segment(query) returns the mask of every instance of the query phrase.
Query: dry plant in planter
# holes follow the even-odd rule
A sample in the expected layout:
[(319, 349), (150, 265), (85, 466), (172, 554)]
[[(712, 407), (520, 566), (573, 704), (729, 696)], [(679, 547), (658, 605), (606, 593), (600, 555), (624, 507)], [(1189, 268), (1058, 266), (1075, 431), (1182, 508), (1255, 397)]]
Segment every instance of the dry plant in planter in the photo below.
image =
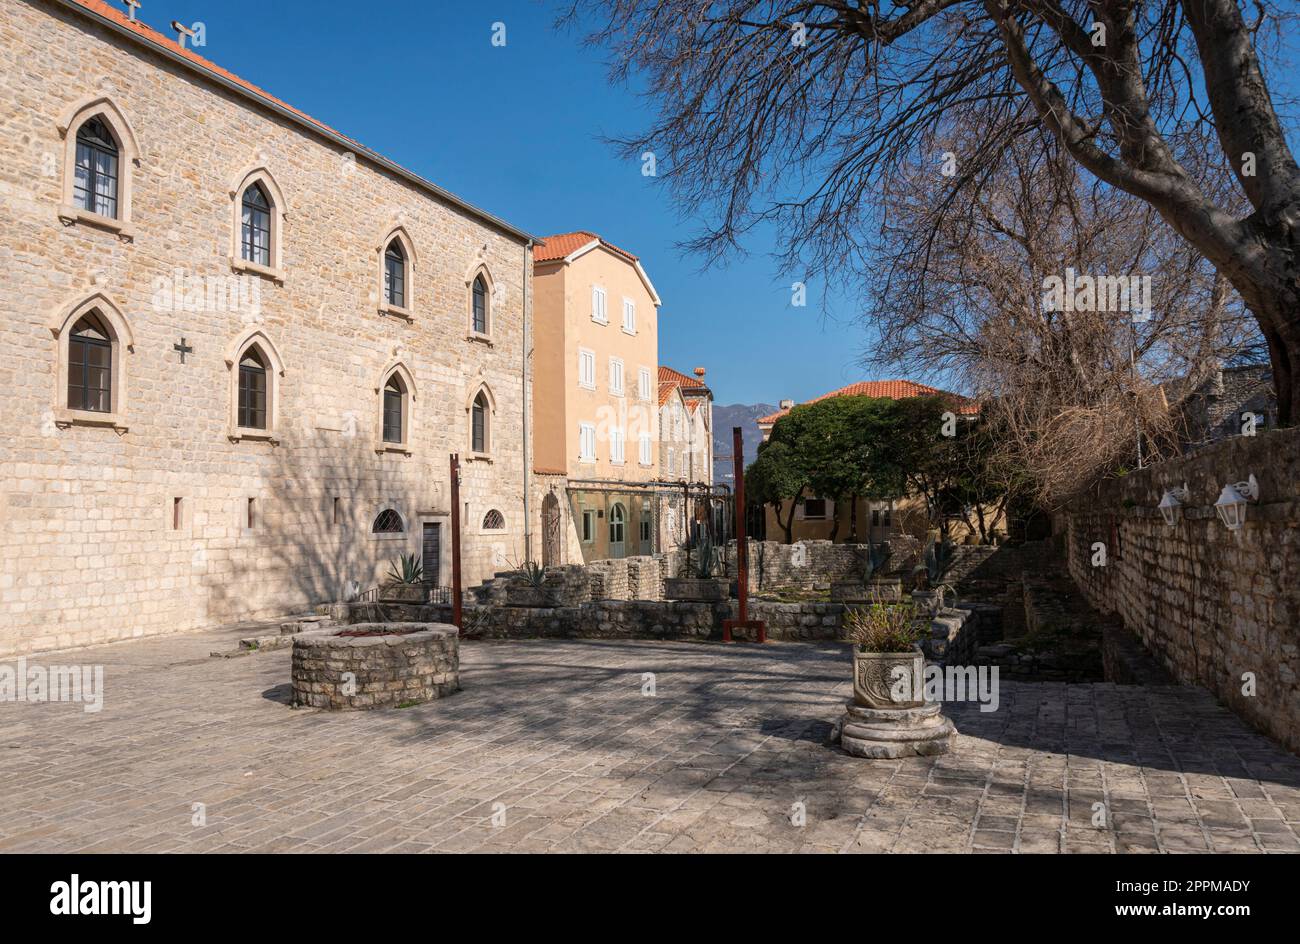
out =
[(844, 638), (854, 644), (854, 700), (860, 705), (875, 708), (906, 708), (921, 705), (924, 656), (918, 645), (928, 630), (928, 621), (919, 617), (916, 608), (909, 603), (891, 604), (876, 600), (866, 606), (848, 610), (843, 621)]

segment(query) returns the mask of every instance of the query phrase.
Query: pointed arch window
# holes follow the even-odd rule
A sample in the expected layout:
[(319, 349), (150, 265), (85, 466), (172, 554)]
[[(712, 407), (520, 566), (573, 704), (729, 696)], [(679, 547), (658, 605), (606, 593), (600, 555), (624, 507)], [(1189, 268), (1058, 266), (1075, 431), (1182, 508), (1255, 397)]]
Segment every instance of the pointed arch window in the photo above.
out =
[(488, 303), (488, 287), (483, 275), (479, 274), (474, 279), (472, 287), (472, 330), (477, 334), (488, 335), (489, 314)]
[(384, 289), (385, 301), (388, 305), (398, 308), (406, 308), (406, 263), (406, 255), (399, 240), (395, 238), (387, 245), (384, 256)]
[(397, 444), (404, 442), (404, 420), (406, 393), (400, 377), (395, 373), (388, 380), (383, 391), (383, 439), (386, 443)]
[(82, 123), (76, 134), (76, 156), (73, 191), (74, 204), (77, 208), (109, 218), (117, 219), (119, 204), (118, 197), (120, 149), (116, 139), (102, 118), (97, 115)]
[(271, 265), (272, 212), (273, 204), (270, 198), (259, 182), (252, 182), (243, 192), (241, 203), (241, 259), (266, 267)]
[(265, 357), (255, 344), (245, 350), (239, 363), (238, 406), (238, 425), (244, 429), (267, 430), (268, 402), (268, 371)]
[(66, 226), (85, 224), (114, 233), (123, 241), (134, 239), (132, 219), (132, 172), (140, 163), (140, 149), (124, 113), (112, 99), (104, 95), (92, 95), (68, 107), (57, 120), (56, 127), (62, 141), (62, 181), (58, 218)]
[(484, 454), (488, 452), (489, 438), (489, 417), (490, 409), (485, 393), (480, 391), (473, 401), (471, 412), (471, 451), (477, 453)]
[(73, 327), (68, 342), (68, 368), (67, 409), (107, 413), (112, 412), (112, 382), (113, 346), (112, 335), (96, 312), (92, 311), (79, 319)]
[(111, 427), (122, 433), (127, 432), (127, 365), (129, 353), (134, 351), (134, 341), (130, 325), (118, 306), (104, 292), (96, 292), (63, 306), (55, 312), (48, 325), (56, 340), (57, 360), (52, 396), (55, 423), (60, 429), (75, 425)]

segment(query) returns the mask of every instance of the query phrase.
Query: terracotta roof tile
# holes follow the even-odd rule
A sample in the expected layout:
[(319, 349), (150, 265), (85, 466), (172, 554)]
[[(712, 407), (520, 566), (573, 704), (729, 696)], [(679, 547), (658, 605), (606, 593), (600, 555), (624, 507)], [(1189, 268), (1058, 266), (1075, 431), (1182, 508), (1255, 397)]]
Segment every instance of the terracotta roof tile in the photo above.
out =
[(534, 262), (546, 262), (562, 259), (578, 249), (593, 241), (598, 241), (606, 248), (634, 263), (638, 261), (638, 257), (606, 241), (597, 234), (587, 231), (576, 231), (546, 237), (533, 247)]
[(691, 399), (685, 396), (688, 392), (694, 394), (703, 394), (711, 397), (711, 391), (701, 378), (687, 375), (661, 364), (658, 368), (658, 377), (660, 392), (660, 407), (665, 403), (672, 388), (679, 387), (683, 389), (683, 396), (687, 401), (688, 407), (694, 407)]
[[(848, 396), (866, 396), (878, 398), (903, 399), (921, 396), (939, 396), (954, 399), (958, 404), (958, 412), (967, 415), (979, 414), (979, 405), (959, 395), (908, 380), (876, 381), (857, 382), (814, 398), (806, 403), (813, 403), (833, 397)], [(781, 410), (760, 418), (756, 422), (762, 424), (773, 423), (790, 411)]]

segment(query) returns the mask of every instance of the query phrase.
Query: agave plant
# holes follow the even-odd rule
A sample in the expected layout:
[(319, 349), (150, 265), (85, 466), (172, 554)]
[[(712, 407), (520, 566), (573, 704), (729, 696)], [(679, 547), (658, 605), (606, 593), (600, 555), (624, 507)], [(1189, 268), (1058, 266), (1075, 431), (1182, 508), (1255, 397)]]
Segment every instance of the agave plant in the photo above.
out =
[(423, 578), (422, 564), (421, 559), (415, 554), (401, 554), (398, 559), (390, 561), (389, 575), (393, 582), (406, 585), (416, 584), (421, 582)]
[(538, 590), (543, 587), (546, 575), (546, 570), (545, 566), (535, 561), (526, 561), (516, 567), (517, 572), (521, 575), (528, 586)]
[(695, 575), (701, 579), (709, 579), (713, 574), (716, 562), (716, 553), (710, 534), (706, 528), (702, 528), (697, 544), (697, 554), (695, 562)]
[(874, 574), (880, 571), (889, 556), (888, 545), (882, 542), (878, 544), (868, 543), (860, 556), (862, 562), (863, 580), (864, 584), (870, 581)]
[(928, 544), (925, 550), (925, 566), (930, 587), (936, 586), (952, 561), (954, 554), (952, 543), (946, 539), (941, 540), (935, 539)]

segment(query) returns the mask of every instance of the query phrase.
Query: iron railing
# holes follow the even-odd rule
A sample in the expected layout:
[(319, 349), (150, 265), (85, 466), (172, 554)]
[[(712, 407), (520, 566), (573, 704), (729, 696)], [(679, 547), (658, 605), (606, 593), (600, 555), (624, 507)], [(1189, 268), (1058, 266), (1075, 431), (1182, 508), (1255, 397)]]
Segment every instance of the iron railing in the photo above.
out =
[[(424, 585), (425, 592), (423, 603), (427, 605), (449, 605), (452, 601), (452, 588), (444, 586)], [(356, 602), (365, 603), (376, 603), (380, 601), (383, 588), (379, 586), (375, 586), (361, 592), (356, 598)]]

